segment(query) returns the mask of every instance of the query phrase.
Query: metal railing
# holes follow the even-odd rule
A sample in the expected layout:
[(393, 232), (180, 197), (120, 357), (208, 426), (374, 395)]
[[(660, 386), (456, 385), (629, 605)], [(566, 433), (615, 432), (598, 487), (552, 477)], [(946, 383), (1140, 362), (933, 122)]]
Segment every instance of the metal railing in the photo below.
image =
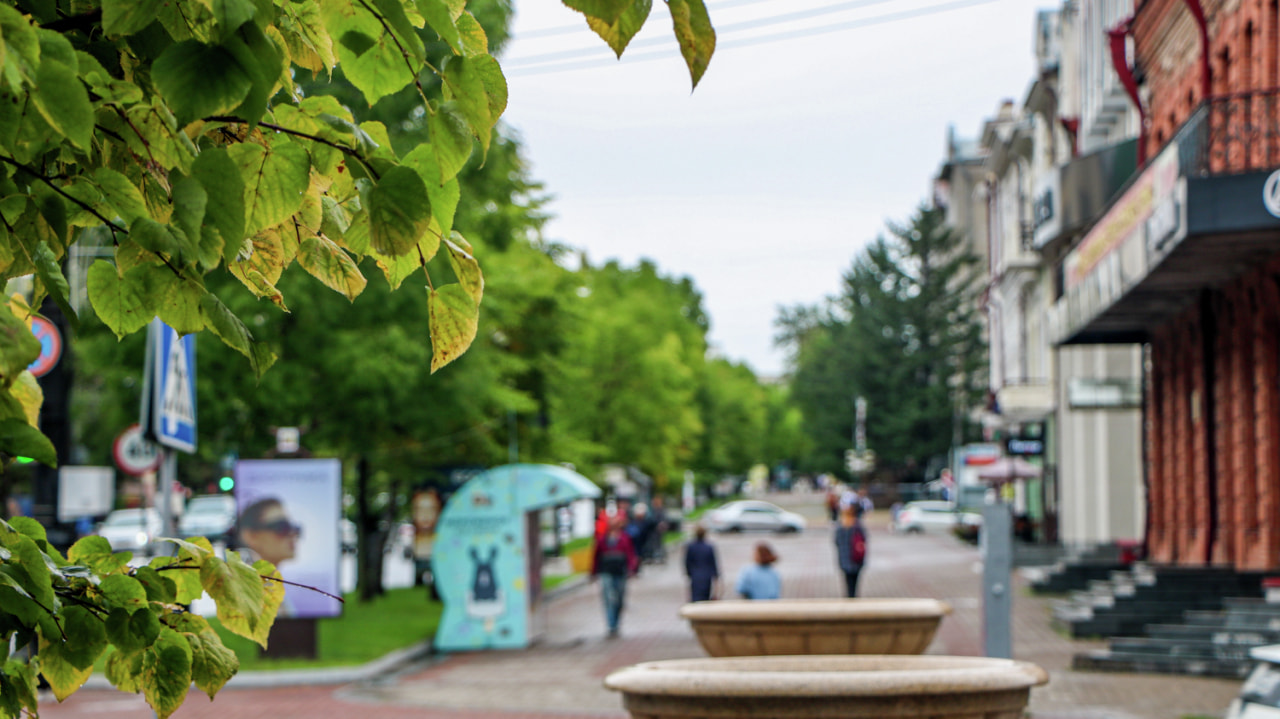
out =
[(1244, 173), (1280, 167), (1280, 87), (1211, 97), (1200, 105), (1179, 130), (1171, 141), (1179, 146), (1180, 163), (1183, 173), (1190, 176), (1206, 176)]

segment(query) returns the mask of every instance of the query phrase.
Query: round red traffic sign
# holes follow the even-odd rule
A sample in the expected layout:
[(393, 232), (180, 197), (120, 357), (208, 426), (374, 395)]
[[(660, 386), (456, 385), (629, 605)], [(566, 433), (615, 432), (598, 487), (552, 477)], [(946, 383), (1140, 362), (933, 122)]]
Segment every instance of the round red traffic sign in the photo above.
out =
[(56, 326), (48, 320), (39, 316), (33, 316), (31, 330), (41, 345), (41, 352), (38, 358), (27, 367), (37, 378), (46, 374), (56, 366), (62, 354), (62, 338)]
[(116, 464), (124, 472), (131, 475), (141, 475), (153, 470), (159, 465), (161, 457), (157, 445), (145, 439), (142, 433), (140, 425), (134, 423), (117, 437), (113, 445), (113, 453)]

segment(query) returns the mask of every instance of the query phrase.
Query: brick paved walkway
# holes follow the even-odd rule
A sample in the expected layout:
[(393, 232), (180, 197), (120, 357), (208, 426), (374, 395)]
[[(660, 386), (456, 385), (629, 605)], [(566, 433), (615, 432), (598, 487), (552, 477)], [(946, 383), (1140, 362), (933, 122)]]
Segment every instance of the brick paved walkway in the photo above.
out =
[[(367, 719), (500, 717), (504, 719), (530, 719), (577, 716), (625, 717), (618, 696), (601, 688), (601, 679), (611, 671), (641, 661), (704, 656), (687, 626), (676, 613), (686, 594), (676, 556), (667, 566), (649, 568), (631, 584), (620, 639), (607, 640), (597, 590), (589, 585), (550, 601), (542, 640), (528, 650), (453, 655), (376, 681), (339, 687), (235, 688), (235, 680), (212, 703), (196, 691), (174, 717), (181, 719), (224, 717), (281, 719), (338, 715)], [(1033, 691), (1029, 711), (1037, 719), (1179, 719), (1191, 715), (1221, 715), (1238, 690), (1239, 681), (1146, 675), (1083, 673), (1069, 670), (1071, 654), (1099, 643), (1068, 640), (1049, 628), (1047, 602), (1021, 591), (1015, 598), (1013, 621), (1016, 658), (1036, 662), (1051, 672), (1051, 683)], [(870, 564), (863, 576), (861, 593), (870, 597), (918, 596), (947, 599), (956, 610), (943, 624), (928, 654), (981, 654), (980, 571), (978, 551), (944, 536), (896, 536), (885, 531), (886, 518), (878, 513), (871, 518)], [(769, 540), (782, 558), (778, 565), (787, 597), (838, 597), (842, 585), (834, 564), (830, 529), (821, 518), (816, 496), (778, 498), (810, 518), (810, 529), (797, 537), (726, 536), (714, 538), (729, 581), (749, 560), (750, 547), (761, 538)], [(46, 719), (129, 718), (151, 716), (139, 697), (98, 690), (80, 692), (65, 704), (45, 703), (40, 710)]]

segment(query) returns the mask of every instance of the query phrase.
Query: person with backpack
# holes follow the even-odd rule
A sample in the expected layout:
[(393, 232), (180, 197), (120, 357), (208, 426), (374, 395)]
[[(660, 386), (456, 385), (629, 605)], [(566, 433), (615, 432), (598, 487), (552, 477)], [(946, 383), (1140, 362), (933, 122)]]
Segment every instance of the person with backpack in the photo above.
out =
[(600, 578), (602, 599), (604, 606), (609, 638), (617, 638), (620, 618), (625, 604), (626, 584), (629, 577), (635, 576), (639, 568), (639, 558), (630, 539), (624, 531), (625, 520), (621, 516), (613, 518), (605, 535), (595, 546), (591, 576), (592, 581)]
[(865, 563), (867, 546), (867, 536), (860, 520), (862, 512), (861, 507), (857, 502), (841, 509), (838, 528), (835, 533), (835, 541), (839, 565), (845, 579), (847, 597), (852, 598), (856, 596), (857, 585), (860, 572)]

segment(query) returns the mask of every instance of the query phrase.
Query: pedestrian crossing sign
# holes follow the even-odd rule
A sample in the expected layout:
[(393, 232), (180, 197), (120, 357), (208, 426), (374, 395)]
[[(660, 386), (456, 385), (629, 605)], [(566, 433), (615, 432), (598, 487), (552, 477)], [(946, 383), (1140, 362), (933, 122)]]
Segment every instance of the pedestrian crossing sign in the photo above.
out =
[(159, 444), (190, 453), (196, 450), (195, 337), (192, 333), (181, 338), (171, 327), (156, 319), (149, 330), (148, 375), (151, 399), (148, 416), (150, 432)]

